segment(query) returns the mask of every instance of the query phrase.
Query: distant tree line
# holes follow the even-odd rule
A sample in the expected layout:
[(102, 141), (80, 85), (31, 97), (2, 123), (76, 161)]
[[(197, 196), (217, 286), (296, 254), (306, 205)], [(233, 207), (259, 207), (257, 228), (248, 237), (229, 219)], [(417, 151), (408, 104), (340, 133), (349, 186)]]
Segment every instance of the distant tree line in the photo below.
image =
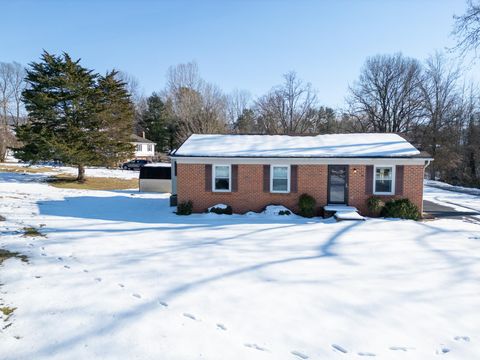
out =
[[(68, 161), (67, 148), (57, 147), (54, 152), (42, 151), (33, 146), (35, 132), (26, 131), (36, 125), (40, 131), (47, 118), (68, 141), (82, 149), (81, 142), (68, 138), (68, 126), (81, 133), (93, 129), (88, 135), (90, 148), (74, 161), (81, 165), (117, 161), (131, 154), (131, 149), (119, 146), (123, 142), (128, 142), (128, 132), (145, 133), (148, 138), (156, 142), (158, 152), (166, 154), (177, 147), (192, 133), (279, 134), (308, 135), (353, 132), (390, 132), (399, 133), (436, 159), (427, 169), (430, 177), (465, 185), (480, 186), (480, 93), (476, 84), (465, 82), (463, 69), (453, 56), (437, 53), (422, 61), (398, 53), (371, 56), (366, 60), (357, 79), (349, 86), (345, 108), (335, 110), (321, 103), (317, 93), (311, 84), (300, 79), (295, 72), (284, 73), (282, 82), (263, 95), (253, 98), (248, 91), (235, 90), (230, 95), (202, 78), (195, 62), (179, 64), (168, 69), (164, 88), (147, 96), (141, 95), (139, 82), (130, 74), (115, 71), (101, 76), (83, 68), (66, 54), (61, 58), (45, 53), (41, 63), (32, 63), (27, 71), (18, 63), (0, 63), (0, 160), (4, 159), (6, 148), (15, 146), (10, 129), (14, 128), (23, 146), (17, 153), (28, 159), (36, 159), (61, 155)], [(466, 14), (455, 17), (454, 35), (457, 39), (456, 55), (476, 50), (480, 43), (480, 7), (477, 2), (468, 1)], [(94, 93), (101, 105), (91, 109), (91, 123), (84, 124), (79, 120), (85, 115), (73, 100), (65, 102), (65, 98), (58, 95), (58, 83), (71, 93), (78, 92), (78, 103), (91, 104), (81, 98)], [(45, 94), (51, 97), (47, 102), (52, 108), (42, 108), (43, 114), (37, 108), (46, 101)], [(25, 125), (20, 124), (27, 116), (30, 122)], [(118, 137), (117, 144), (111, 139)], [(95, 137), (95, 131), (102, 135)]]

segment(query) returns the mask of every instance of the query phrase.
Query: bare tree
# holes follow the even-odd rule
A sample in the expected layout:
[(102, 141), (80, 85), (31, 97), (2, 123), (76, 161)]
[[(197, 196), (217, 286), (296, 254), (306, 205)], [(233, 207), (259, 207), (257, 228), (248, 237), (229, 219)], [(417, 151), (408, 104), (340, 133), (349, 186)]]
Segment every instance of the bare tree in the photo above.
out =
[(464, 131), (461, 141), (459, 154), (463, 154), (463, 172), (455, 171), (457, 177), (455, 180), (462, 184), (477, 187), (480, 185), (480, 100), (478, 94), (478, 87), (472, 84), (462, 89), (461, 96), (461, 111), (459, 119), (462, 123)]
[(181, 141), (188, 137), (191, 133), (222, 133), (227, 131), (227, 98), (218, 87), (206, 82), (200, 77), (196, 63), (180, 64), (169, 69), (167, 75), (167, 87), (164, 92), (165, 102), (172, 113), (171, 117), (177, 120), (176, 126), (178, 138), (177, 142)]
[[(422, 100), (422, 105), (424, 112), (424, 123), (422, 138), (423, 148), (427, 150), (436, 160), (429, 167), (431, 178), (435, 178), (436, 171), (439, 167), (445, 171), (456, 167), (460, 158), (460, 154), (457, 154), (456, 162), (452, 157), (457, 152), (454, 146), (460, 141), (454, 141), (455, 134), (461, 133), (462, 124), (457, 124), (456, 121), (459, 116), (460, 104), (457, 82), (460, 76), (460, 69), (457, 65), (452, 63), (442, 54), (437, 52), (435, 55), (429, 57), (426, 62), (422, 81), (420, 85)], [(448, 131), (454, 127), (456, 131)]]
[(392, 55), (378, 55), (367, 59), (359, 78), (355, 84), (349, 88), (350, 95), (347, 99), (351, 116), (361, 123), (364, 131), (385, 132), (407, 132), (415, 121), (421, 116), (422, 102), (420, 87), (422, 69), (420, 63), (414, 59), (405, 57), (400, 53)]
[(466, 12), (462, 15), (458, 16), (454, 16), (455, 21), (453, 33), (457, 40), (457, 44), (454, 49), (459, 51), (461, 55), (465, 55), (468, 52), (473, 50), (476, 57), (478, 48), (480, 45), (480, 3), (472, 0), (468, 0)]
[(235, 89), (232, 93), (228, 95), (227, 100), (227, 106), (228, 120), (229, 124), (232, 129), (234, 128), (236, 123), (245, 111), (249, 108), (249, 104), (251, 100), (251, 95), (249, 91)]
[(131, 74), (128, 73), (123, 71), (118, 71), (115, 77), (126, 84), (126, 88), (131, 97), (132, 100), (135, 105), (139, 104), (142, 101), (143, 97), (143, 93), (140, 87), (140, 84), (137, 78)]
[(14, 146), (15, 138), (9, 129), (9, 126), (18, 125), (22, 116), (22, 107), (21, 94), (25, 86), (25, 70), (20, 64), (15, 62), (11, 63), (0, 62), (0, 161), (4, 161), (8, 146)]
[(12, 94), (11, 107), (9, 112), (12, 119), (12, 124), (15, 126), (19, 125), (24, 117), (23, 111), (22, 110), (23, 106), (22, 99), (22, 93), (26, 86), (25, 78), (26, 74), (25, 68), (20, 64), (16, 62), (11, 63), (12, 69), (12, 74), (10, 78), (10, 86)]
[(310, 83), (305, 83), (297, 77), (296, 72), (290, 72), (284, 75), (284, 83), (280, 86), (274, 88), (267, 94), (259, 98), (255, 104), (255, 108), (258, 118), (258, 124), (262, 131), (271, 134), (284, 134), (311, 133), (319, 114), (317, 110), (318, 103), (316, 94)]

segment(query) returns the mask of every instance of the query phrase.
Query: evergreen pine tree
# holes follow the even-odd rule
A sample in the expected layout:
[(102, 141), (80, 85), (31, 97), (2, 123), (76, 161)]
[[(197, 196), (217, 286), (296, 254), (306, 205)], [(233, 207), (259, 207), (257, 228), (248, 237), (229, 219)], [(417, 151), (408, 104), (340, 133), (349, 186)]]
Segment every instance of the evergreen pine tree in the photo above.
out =
[(162, 152), (169, 150), (170, 136), (171, 128), (168, 114), (165, 103), (164, 103), (159, 95), (154, 93), (146, 99), (146, 108), (142, 113), (142, 124), (147, 138), (155, 142), (156, 144), (157, 151)]
[(127, 142), (132, 130), (133, 122), (132, 105), (123, 83), (114, 79), (114, 72), (102, 77), (81, 66), (79, 60), (73, 61), (69, 55), (65, 53), (61, 56), (52, 55), (44, 51), (40, 62), (30, 64), (26, 79), (28, 87), (22, 94), (26, 109), (30, 120), (28, 124), (16, 127), (17, 138), (23, 143), (23, 147), (16, 151), (16, 156), (24, 161), (57, 160), (79, 167), (77, 181), (84, 181), (84, 166), (107, 165), (113, 160), (128, 158), (133, 153), (133, 147)]

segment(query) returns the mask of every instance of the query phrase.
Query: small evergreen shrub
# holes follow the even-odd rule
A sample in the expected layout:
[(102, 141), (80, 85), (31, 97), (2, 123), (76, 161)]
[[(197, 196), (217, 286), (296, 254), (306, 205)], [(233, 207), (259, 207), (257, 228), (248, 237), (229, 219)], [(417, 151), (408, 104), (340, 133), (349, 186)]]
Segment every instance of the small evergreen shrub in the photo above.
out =
[(177, 210), (176, 214), (179, 215), (190, 215), (192, 212), (193, 205), (192, 201), (188, 200), (190, 201), (185, 201), (177, 205)]
[(280, 210), (278, 214), (278, 215), (287, 216), (291, 215), (291, 212), (288, 210)]
[(395, 200), (391, 200), (385, 203), (385, 205), (381, 211), (381, 215), (385, 217), (397, 218), (417, 220), (420, 218), (420, 213), (416, 205), (415, 205), (408, 199), (399, 199)]
[(375, 216), (378, 216), (381, 212), (385, 204), (380, 198), (375, 196), (372, 196), (367, 199), (367, 207), (370, 213)]
[(299, 199), (299, 212), (301, 216), (309, 218), (314, 217), (315, 215), (316, 200), (311, 196), (307, 194), (302, 194)]
[(228, 204), (225, 208), (219, 207), (211, 207), (209, 211), (210, 213), (221, 214), (231, 215), (233, 214), (233, 210), (231, 206), (229, 205)]

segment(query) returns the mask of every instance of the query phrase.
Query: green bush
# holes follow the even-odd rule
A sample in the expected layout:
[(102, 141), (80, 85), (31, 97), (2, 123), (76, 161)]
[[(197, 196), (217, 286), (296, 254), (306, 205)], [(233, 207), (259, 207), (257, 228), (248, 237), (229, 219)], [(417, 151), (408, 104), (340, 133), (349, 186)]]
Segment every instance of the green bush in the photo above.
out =
[(226, 208), (216, 207), (211, 207), (209, 211), (210, 213), (221, 214), (231, 215), (233, 214), (233, 210), (231, 206), (229, 205), (227, 205)]
[(385, 217), (397, 218), (417, 220), (420, 218), (420, 213), (416, 205), (415, 205), (408, 199), (398, 199), (396, 200), (391, 200), (386, 203), (381, 212), (381, 215)]
[(372, 196), (367, 199), (367, 207), (371, 215), (378, 216), (381, 212), (385, 204), (380, 198), (375, 196)]
[(316, 214), (316, 200), (311, 196), (307, 194), (302, 194), (299, 199), (299, 205), (300, 215), (304, 217), (310, 218), (315, 216)]
[(185, 201), (177, 205), (177, 210), (176, 214), (179, 215), (190, 215), (192, 212), (193, 205), (192, 201), (188, 200), (190, 201)]
[(287, 216), (291, 215), (291, 212), (288, 210), (280, 210), (278, 213), (278, 215), (283, 215), (281, 216), (285, 215)]

